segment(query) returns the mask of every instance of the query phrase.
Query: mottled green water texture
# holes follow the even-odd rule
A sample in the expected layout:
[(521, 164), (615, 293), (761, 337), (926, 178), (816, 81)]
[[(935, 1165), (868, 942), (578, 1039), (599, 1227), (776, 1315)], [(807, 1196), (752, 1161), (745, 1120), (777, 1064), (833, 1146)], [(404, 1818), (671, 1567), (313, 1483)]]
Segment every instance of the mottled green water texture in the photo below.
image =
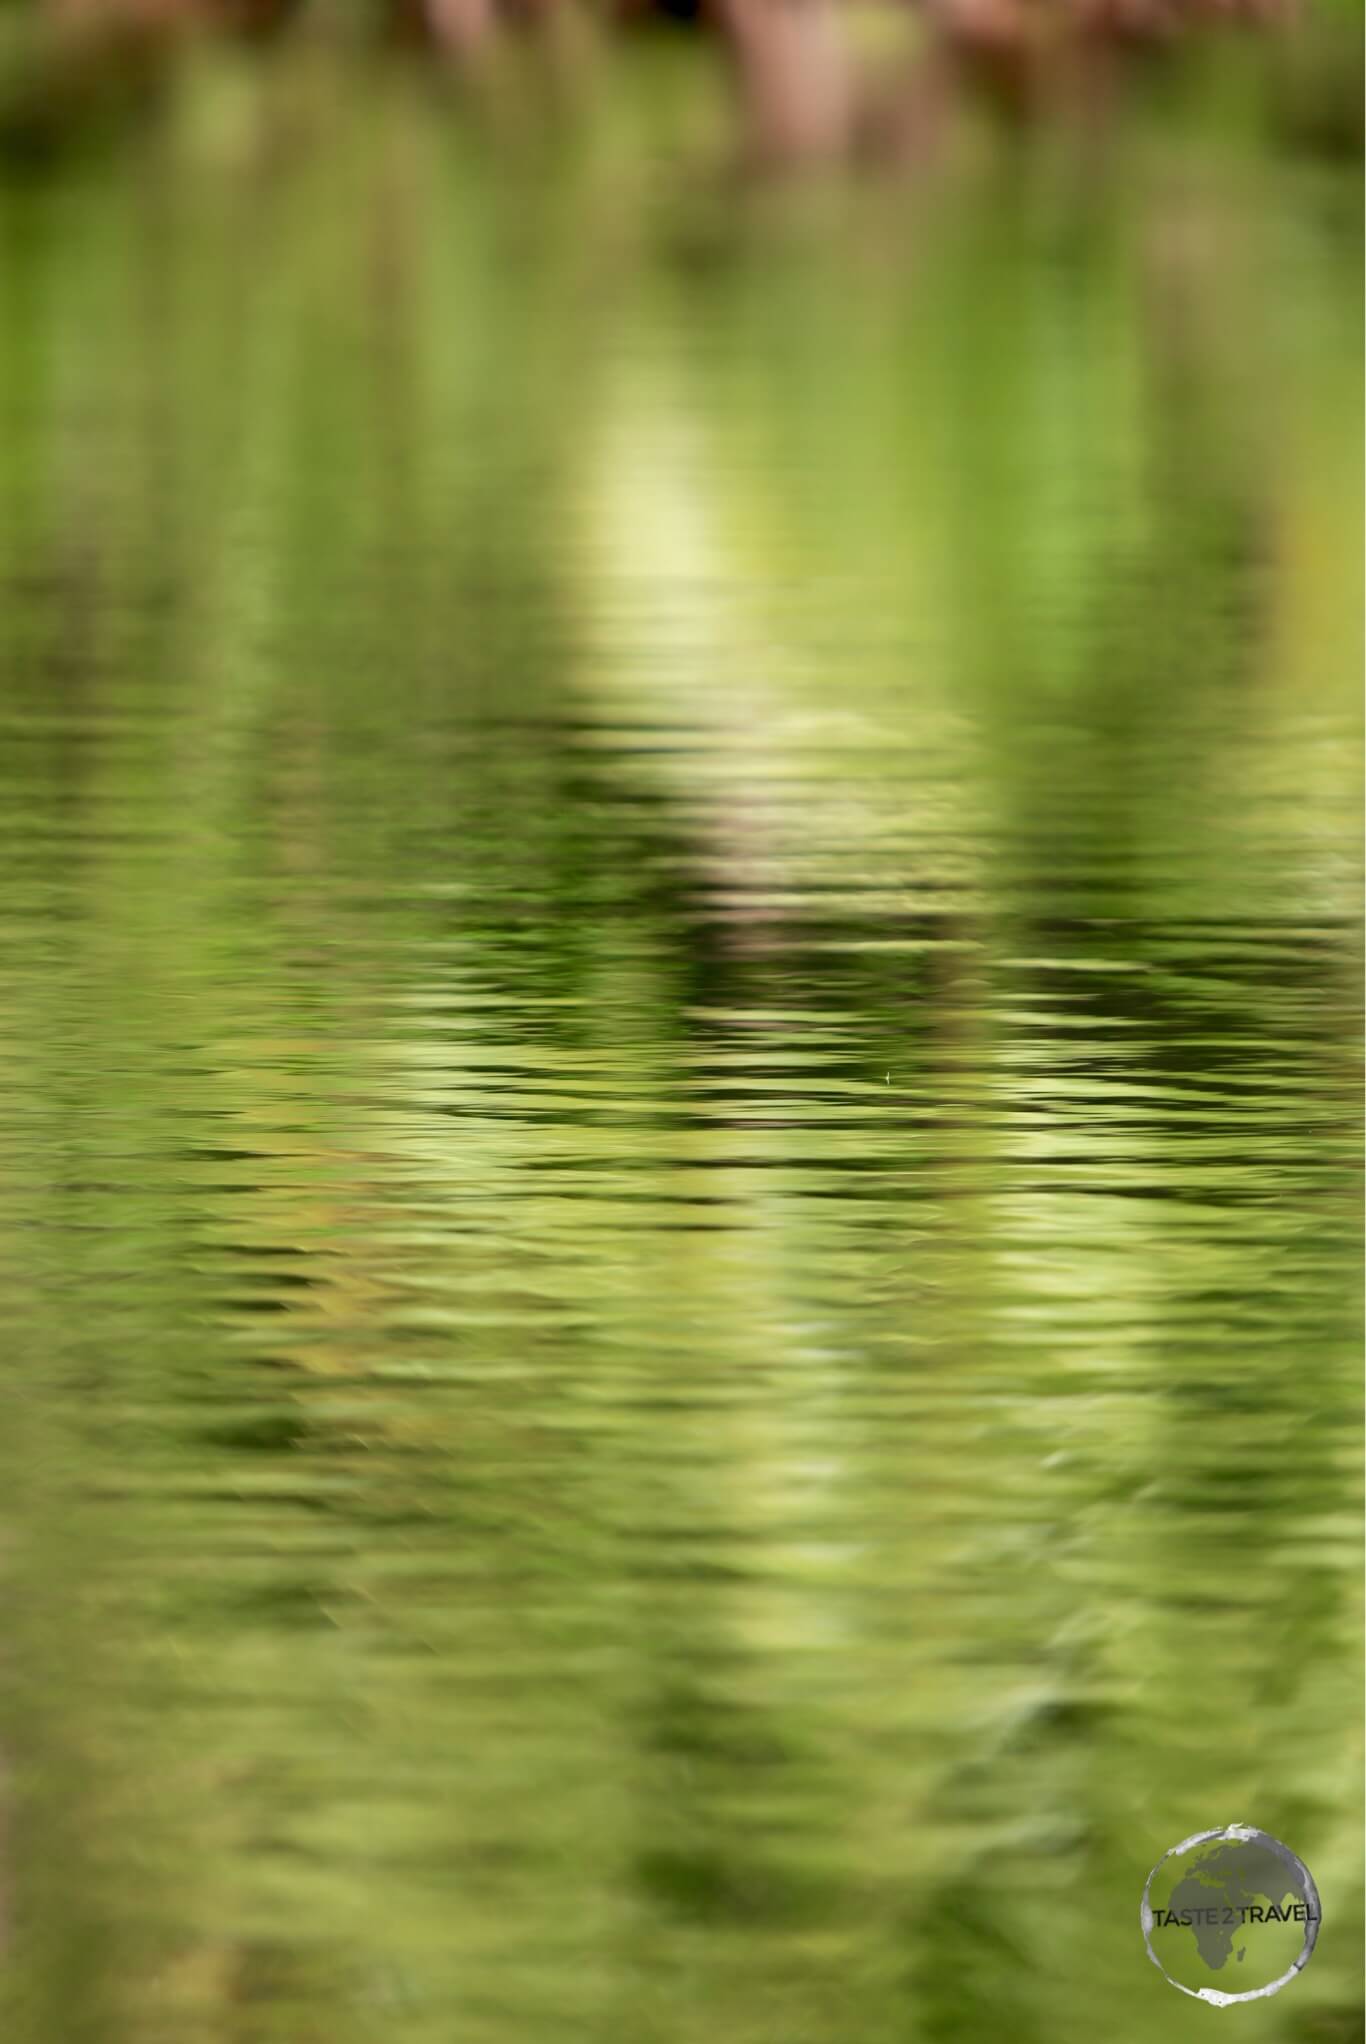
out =
[[(918, 175), (752, 180), (727, 166), (722, 103), (682, 42), (629, 55), (582, 119), (546, 92), (474, 118), (421, 74), (198, 60), (154, 116), (3, 176), (0, 336), (0, 1750), (5, 2044), (1183, 2044), (1223, 2025), (1260, 2044), (1360, 2039), (1360, 1390), (1357, 1352), (1359, 441), (1356, 171), (1267, 130), (1234, 81), (1190, 100), (1168, 81), (1109, 130), (1012, 136), (975, 124)], [(1145, 1955), (1137, 1912), (1149, 1868), (1186, 1834), (1237, 1820), (1282, 1837), (1315, 1874), (1325, 1918), (1313, 1965), (1279, 1997), (1221, 2015), (1172, 1991)]]

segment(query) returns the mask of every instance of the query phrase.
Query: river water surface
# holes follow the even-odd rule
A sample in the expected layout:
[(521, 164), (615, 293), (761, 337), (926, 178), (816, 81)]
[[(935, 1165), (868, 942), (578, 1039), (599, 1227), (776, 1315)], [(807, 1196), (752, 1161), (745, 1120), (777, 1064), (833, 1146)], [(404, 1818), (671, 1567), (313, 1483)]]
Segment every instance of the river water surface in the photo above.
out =
[(153, 128), (5, 185), (0, 447), (0, 1214), (4, 2036), (15, 2044), (1147, 2044), (1228, 2023), (1168, 1988), (1144, 1955), (1137, 1908), (1150, 1866), (1187, 1833), (1238, 1819), (1283, 1837), (1317, 1877), (1325, 1927), (1305, 1978), (1236, 2019), (1258, 2044), (1345, 2044), (1360, 2036), (1360, 1391), (1356, 1350), (1358, 423), (1353, 173), (1169, 107), (1095, 153), (1002, 140), (904, 187), (735, 184), (716, 160), (707, 94), (660, 63), (636, 113), (578, 139), (479, 140), (416, 82), (205, 70)]

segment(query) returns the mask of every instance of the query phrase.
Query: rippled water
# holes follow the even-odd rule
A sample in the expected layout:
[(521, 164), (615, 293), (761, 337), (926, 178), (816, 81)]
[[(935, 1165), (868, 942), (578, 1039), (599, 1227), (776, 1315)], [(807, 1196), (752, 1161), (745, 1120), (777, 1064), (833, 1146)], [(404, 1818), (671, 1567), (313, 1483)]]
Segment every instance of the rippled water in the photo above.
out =
[(609, 130), (490, 166), (445, 110), (402, 81), (365, 99), (289, 73), (272, 94), (214, 71), (155, 132), (4, 191), (0, 1160), (5, 1616), (0, 1659), (6, 2027), (15, 2044), (987, 2044), (1200, 2037), (1216, 2018), (1170, 1991), (1144, 1956), (1137, 1905), (1153, 1861), (1192, 1830), (1246, 1818), (1286, 1840), (1315, 1872), (1326, 1923), (1305, 1978), (1236, 2018), (1247, 2037), (1339, 2044), (1360, 2035), (1360, 1392), (1356, 1357), (1358, 334), (1351, 173), (1158, 123), (1083, 169), (1066, 151), (990, 152), (926, 189), (738, 191), (715, 173), (684, 94), (659, 86), (663, 143)]

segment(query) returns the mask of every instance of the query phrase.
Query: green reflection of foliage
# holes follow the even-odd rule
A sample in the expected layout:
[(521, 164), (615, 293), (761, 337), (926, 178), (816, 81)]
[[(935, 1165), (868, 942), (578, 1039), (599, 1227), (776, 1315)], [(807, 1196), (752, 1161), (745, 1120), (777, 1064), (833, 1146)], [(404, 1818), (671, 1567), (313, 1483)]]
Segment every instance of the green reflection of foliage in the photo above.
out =
[[(1146, 1866), (1196, 1820), (1246, 1814), (1293, 1842), (1350, 1921), (1355, 1529), (1342, 1186), (1352, 773), (1342, 745), (1356, 503), (1341, 452), (1350, 405), (1333, 177), (1195, 133), (1170, 171), (1147, 135), (1084, 196), (1049, 159), (990, 165), (920, 202), (844, 190), (745, 203), (671, 188), (632, 129), (489, 171), (481, 147), (397, 75), (361, 97), (305, 63), (262, 88), (206, 68), (172, 121), (111, 165), (5, 193), (16, 300), (3, 323), (6, 709), (27, 753), (6, 784), (23, 856), (4, 885), (18, 946), (5, 1023), (4, 1261), (11, 1276), (15, 1628), (4, 1666), (15, 1934), (7, 2033), (25, 2044), (222, 2040), (473, 2040), (769, 2040), (1195, 2035), (1142, 1956), (1135, 1915)], [(1258, 2039), (1330, 2033), (1356, 1988), (1346, 1932), (1284, 2001), (1247, 2014)], [(696, 898), (741, 873), (758, 933), (706, 924)], [(666, 727), (691, 743), (641, 760), (607, 741)], [(1264, 273), (1299, 284), (1259, 317)]]

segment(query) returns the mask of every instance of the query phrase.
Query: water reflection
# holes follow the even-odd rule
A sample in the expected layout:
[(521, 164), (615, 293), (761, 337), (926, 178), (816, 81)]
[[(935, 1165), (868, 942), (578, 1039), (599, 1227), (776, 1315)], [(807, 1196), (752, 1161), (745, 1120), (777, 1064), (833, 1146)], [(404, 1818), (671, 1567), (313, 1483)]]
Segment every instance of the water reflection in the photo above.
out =
[(1138, 176), (1089, 195), (984, 169), (907, 234), (884, 194), (825, 195), (770, 218), (650, 182), (627, 210), (590, 158), (552, 180), (491, 190), (432, 111), (379, 104), (280, 169), (268, 229), (240, 166), (163, 137), (140, 159), (6, 199), (17, 286), (5, 346), (3, 1239), (8, 1323), (7, 2035), (48, 2040), (622, 2040), (1134, 2039), (1200, 2026), (1142, 1956), (1137, 1897), (1159, 1852), (1196, 1827), (1250, 1815), (1304, 1855), (1325, 1898), (1325, 1934), (1305, 1980), (1242, 2020), (1267, 2040), (1355, 2035), (1358, 1434), (1351, 1233), (1355, 488), (1342, 431), (1354, 366), (1335, 174), (1190, 147), (1171, 189)]

